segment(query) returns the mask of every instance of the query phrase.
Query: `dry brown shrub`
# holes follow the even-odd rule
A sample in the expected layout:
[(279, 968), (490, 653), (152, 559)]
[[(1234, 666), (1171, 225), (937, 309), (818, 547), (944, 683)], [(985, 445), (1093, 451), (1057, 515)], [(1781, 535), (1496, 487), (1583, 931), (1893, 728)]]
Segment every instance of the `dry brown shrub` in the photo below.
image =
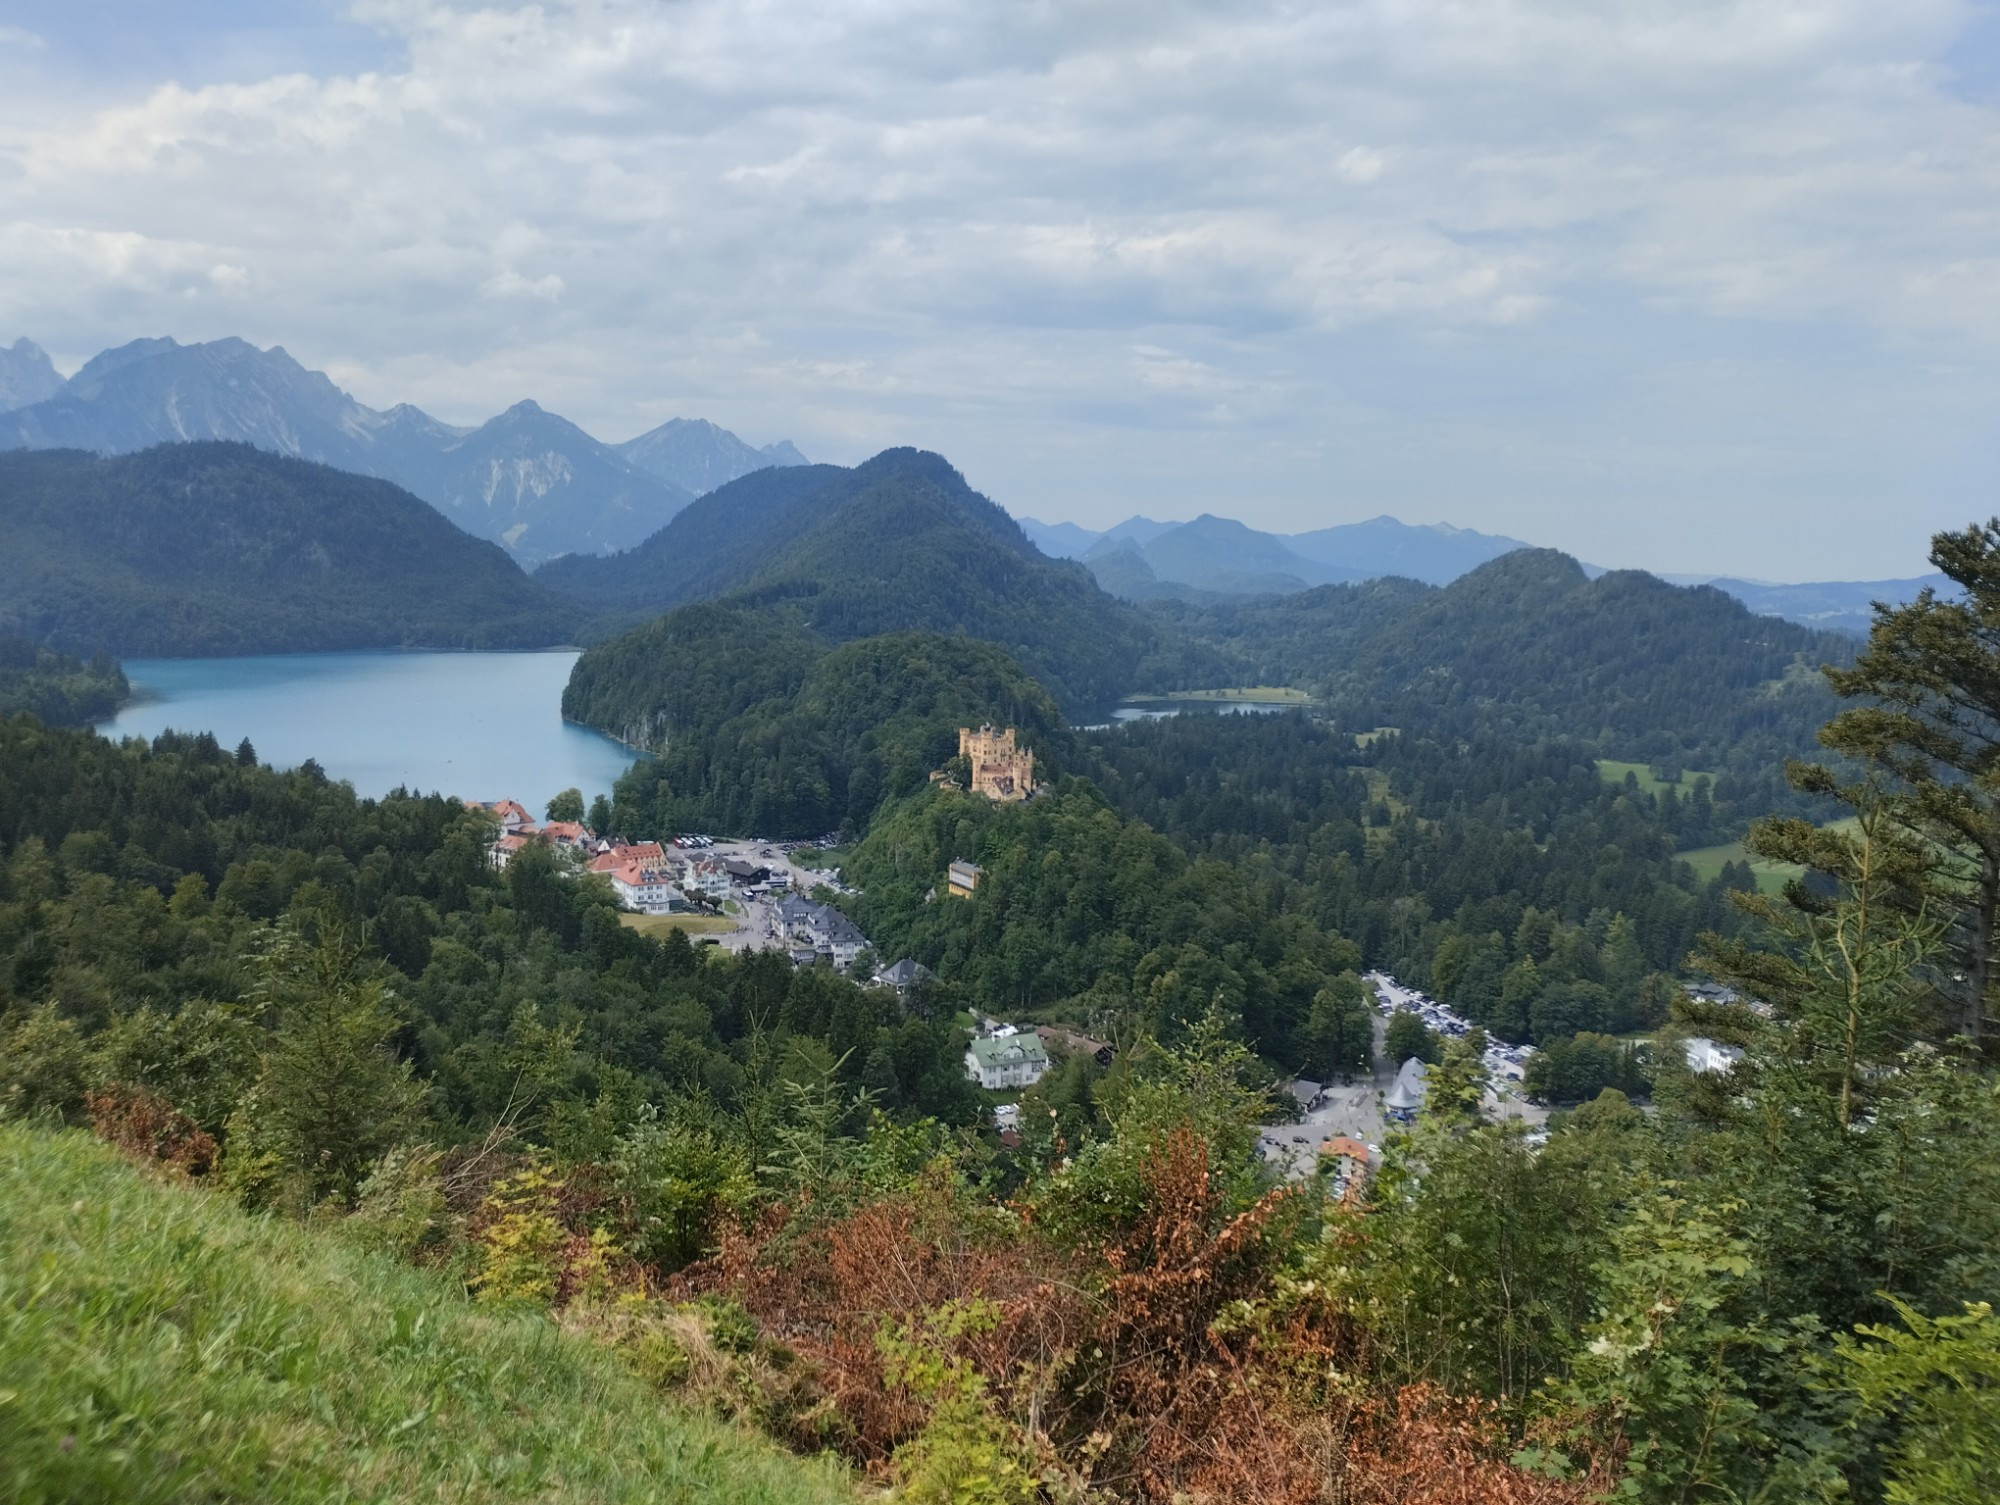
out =
[(1359, 1409), (1345, 1449), (1343, 1491), (1329, 1496), (1332, 1505), (1582, 1505), (1599, 1496), (1591, 1481), (1561, 1481), (1529, 1473), (1508, 1463), (1506, 1437), (1489, 1402), (1450, 1395), (1435, 1386), (1426, 1384), (1404, 1387), (1391, 1403), (1375, 1403)]
[(1317, 1292), (1278, 1294), (1273, 1284), (1296, 1194), (1279, 1190), (1229, 1218), (1199, 1138), (1183, 1132), (1164, 1141), (1147, 1170), (1148, 1212), (1095, 1266), (1053, 1250), (1010, 1210), (993, 1208), (946, 1176), (838, 1217), (815, 1220), (808, 1209), (769, 1208), (753, 1228), (726, 1230), (717, 1254), (676, 1278), (677, 1293), (723, 1295), (747, 1310), (767, 1338), (804, 1362), (841, 1425), (817, 1411), (814, 1438), (780, 1427), (799, 1446), (836, 1444), (877, 1473), (928, 1420), (919, 1399), (888, 1385), (876, 1337), (889, 1325), (914, 1331), (948, 1303), (981, 1300), (998, 1313), (995, 1326), (958, 1337), (953, 1352), (973, 1362), (995, 1403), (1020, 1426), (1049, 1478), (1107, 1498), (1299, 1505), (1580, 1505), (1592, 1496), (1584, 1485), (1534, 1476), (1510, 1465), (1506, 1437), (1489, 1406), (1418, 1386), (1387, 1400), (1367, 1398), (1366, 1350), (1346, 1315)]
[(133, 1158), (159, 1165), (174, 1173), (192, 1178), (206, 1176), (214, 1167), (220, 1150), (215, 1139), (162, 1095), (143, 1087), (113, 1082), (85, 1096), (94, 1133)]
[[(1092, 1472), (1097, 1480), (1164, 1501), (1199, 1484), (1217, 1493), (1282, 1502), (1314, 1499), (1312, 1487), (1296, 1483), (1298, 1450), (1284, 1421), (1286, 1387), (1255, 1332), (1233, 1337), (1217, 1332), (1217, 1320), (1232, 1303), (1251, 1302), (1264, 1293), (1281, 1241), (1270, 1236), (1297, 1194), (1275, 1189), (1241, 1214), (1222, 1221), (1222, 1191), (1209, 1172), (1205, 1143), (1185, 1128), (1168, 1137), (1146, 1167), (1149, 1213), (1129, 1235), (1105, 1252), (1111, 1275), (1091, 1352), (1105, 1354), (1097, 1435), (1105, 1440)], [(1325, 1334), (1300, 1334), (1299, 1340), (1326, 1346)]]
[(1086, 1330), (1086, 1300), (1071, 1264), (1025, 1232), (1011, 1213), (978, 1202), (943, 1171), (912, 1189), (832, 1219), (816, 1222), (808, 1209), (771, 1208), (752, 1229), (726, 1231), (717, 1254), (682, 1273), (675, 1284), (681, 1292), (724, 1294), (746, 1308), (770, 1337), (813, 1366), (826, 1393), (847, 1424), (844, 1449), (863, 1463), (879, 1467), (927, 1421), (927, 1407), (904, 1390), (888, 1385), (877, 1337), (889, 1326), (914, 1323), (949, 1303), (980, 1299), (996, 1308), (998, 1320), (989, 1330), (966, 1333), (957, 1348), (988, 1380), (997, 1399), (1037, 1429), (1050, 1404), (1050, 1384)]

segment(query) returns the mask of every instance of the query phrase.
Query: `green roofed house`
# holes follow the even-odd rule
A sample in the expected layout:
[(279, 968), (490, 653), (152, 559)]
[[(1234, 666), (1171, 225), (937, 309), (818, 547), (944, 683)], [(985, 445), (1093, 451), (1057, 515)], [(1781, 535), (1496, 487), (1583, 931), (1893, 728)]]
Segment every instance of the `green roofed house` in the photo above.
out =
[(988, 1090), (1032, 1085), (1048, 1070), (1049, 1060), (1041, 1039), (1035, 1033), (1015, 1031), (972, 1040), (965, 1054), (967, 1075)]

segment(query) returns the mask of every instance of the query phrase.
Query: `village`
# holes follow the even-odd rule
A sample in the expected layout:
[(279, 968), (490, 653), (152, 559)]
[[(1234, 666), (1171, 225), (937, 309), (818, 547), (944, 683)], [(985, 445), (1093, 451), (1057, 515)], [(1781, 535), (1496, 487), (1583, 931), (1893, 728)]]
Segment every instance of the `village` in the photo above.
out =
[[(696, 944), (738, 951), (769, 949), (781, 952), (797, 967), (827, 966), (896, 992), (907, 1006), (918, 1007), (936, 975), (910, 957), (884, 964), (873, 943), (833, 900), (846, 891), (838, 875), (805, 859), (830, 844), (756, 838), (728, 840), (694, 832), (660, 840), (629, 841), (569, 819), (538, 822), (528, 807), (515, 799), (465, 802), (492, 817), (498, 829), (488, 852), (492, 867), (504, 871), (522, 851), (537, 845), (552, 850), (566, 872), (603, 877), (635, 930), (683, 929)], [(1017, 744), (1015, 728), (959, 728), (958, 756), (965, 761), (969, 791), (998, 802), (1024, 802), (1036, 793), (1033, 752)], [(965, 1060), (968, 1078), (991, 1090), (1030, 1086), (1048, 1070), (1047, 1029), (1040, 1035), (997, 1020), (981, 1019)], [(972, 860), (953, 859), (942, 874), (939, 892), (948, 899), (971, 899), (983, 872)], [(1108, 1065), (1110, 1047), (1077, 1039)], [(948, 782), (949, 775), (936, 773), (932, 782)]]
[[(837, 872), (814, 862), (831, 843), (717, 838), (699, 833), (635, 842), (593, 831), (578, 821), (536, 821), (524, 804), (505, 799), (467, 804), (490, 814), (499, 828), (489, 858), (501, 870), (531, 844), (549, 847), (571, 872), (605, 878), (634, 929), (683, 929), (696, 944), (738, 951), (775, 950), (797, 967), (825, 966), (894, 992), (906, 1007), (921, 1011), (938, 976), (911, 957), (885, 963), (869, 938), (834, 900), (847, 892)], [(1337, 1194), (1358, 1188), (1390, 1129), (1413, 1121), (1425, 1098), (1427, 1067), (1421, 1059), (1388, 1059), (1386, 1022), (1402, 1011), (1416, 1015), (1439, 1036), (1464, 1036), (1472, 1027), (1449, 1008), (1377, 971), (1366, 977), (1375, 1005), (1372, 1071), (1349, 1082), (1323, 1083), (1300, 1079), (1281, 1084), (1293, 1104), (1260, 1131), (1254, 1152), (1273, 1174), (1289, 1181), (1325, 1173)], [(974, 1012), (964, 1060), (966, 1076), (992, 1098), (1017, 1097), (1075, 1052), (1107, 1068), (1116, 1054), (1111, 1044), (1059, 1026), (1013, 1022)], [(1014, 728), (959, 728), (959, 750), (970, 791), (997, 802), (1020, 802), (1035, 796), (1034, 753), (1018, 745)], [(1549, 1115), (1520, 1090), (1531, 1047), (1492, 1042), (1486, 1046), (1484, 1111), (1492, 1119), (1517, 1121), (1536, 1134)], [(978, 863), (956, 858), (947, 864), (936, 893), (946, 901), (972, 899), (984, 875)], [(1696, 1071), (1728, 1070), (1730, 1049), (1702, 1040), (1688, 1042), (1688, 1065)], [(1020, 1145), (1019, 1101), (994, 1101), (991, 1121), (1004, 1147)]]

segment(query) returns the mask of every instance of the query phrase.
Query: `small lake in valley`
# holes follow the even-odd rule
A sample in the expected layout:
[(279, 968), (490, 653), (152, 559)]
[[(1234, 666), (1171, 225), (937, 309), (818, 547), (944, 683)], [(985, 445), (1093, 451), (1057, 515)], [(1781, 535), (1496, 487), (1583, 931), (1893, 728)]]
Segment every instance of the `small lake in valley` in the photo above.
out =
[(1078, 729), (1095, 730), (1138, 721), (1154, 720), (1189, 714), (1253, 715), (1303, 708), (1311, 703), (1303, 700), (1220, 699), (1176, 697), (1145, 700), (1134, 699), (1098, 709), (1083, 717)]
[(380, 797), (398, 786), (483, 800), (514, 797), (539, 815), (550, 796), (568, 787), (580, 788), (587, 800), (609, 788), (638, 755), (620, 743), (560, 718), (561, 697), (576, 650), (516, 652), (361, 652), (204, 659), (129, 659), (123, 664), (136, 698), (99, 730), (109, 737), (152, 737), (166, 729), (212, 733), (226, 749), (249, 737), (262, 761), (285, 769), (314, 758), (331, 778), (349, 781), (362, 796)]

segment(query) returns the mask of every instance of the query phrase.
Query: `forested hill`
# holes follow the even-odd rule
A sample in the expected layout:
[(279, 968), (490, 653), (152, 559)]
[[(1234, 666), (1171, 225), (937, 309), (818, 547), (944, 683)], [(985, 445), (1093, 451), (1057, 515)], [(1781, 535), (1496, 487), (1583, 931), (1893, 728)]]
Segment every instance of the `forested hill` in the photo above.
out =
[(1179, 630), (1232, 656), (1245, 677), (1314, 689), (1348, 722), (1406, 725), (1589, 739), (1611, 756), (1702, 766), (1753, 743), (1776, 760), (1807, 748), (1832, 706), (1817, 667), (1851, 659), (1853, 640), (1755, 614), (1718, 589), (1673, 586), (1643, 572), (1619, 571), (1591, 580), (1574, 560), (1554, 550), (1521, 550), (1499, 557), (1440, 589), (1394, 580), (1326, 587), (1281, 599), (1198, 607), (1166, 602), (1148, 609)]
[(0, 575), (0, 631), (24, 634), (71, 651), (131, 656), (214, 655), (385, 647), (528, 647), (563, 642), (575, 634), (575, 612), (527, 579), (499, 547), (464, 533), (424, 502), (392, 484), (230, 443), (165, 444), (133, 455), (102, 458), (73, 450), (0, 453), (0, 535), (7, 539), (9, 568)]
[(730, 482), (689, 505), (662, 528), (629, 550), (605, 556), (571, 554), (544, 564), (535, 573), (536, 581), (595, 610), (647, 615), (737, 589), (769, 564), (778, 541), (794, 539), (815, 525), (854, 474), (833, 464), (767, 468)]
[(617, 786), (619, 828), (647, 832), (710, 829), (804, 836), (864, 828), (883, 798), (915, 791), (956, 753), (956, 728), (991, 720), (1018, 727), (1050, 774), (1074, 760), (1074, 745), (1048, 692), (999, 649), (963, 635), (892, 633), (829, 648), (794, 621), (740, 605), (700, 604), (672, 612), (647, 627), (582, 655), (564, 695), (564, 715), (658, 750), (658, 758), (637, 762)]
[(691, 506), (640, 547), (607, 559), (570, 559), (545, 567), (536, 578), (585, 608), (654, 613), (707, 597), (783, 611), (830, 643), (907, 631), (960, 633), (999, 645), (1020, 660), (1059, 700), (1074, 707), (1111, 699), (1127, 691), (1162, 638), (1157, 627), (1101, 590), (1081, 565), (1043, 557), (1002, 510), (980, 495), (941, 456), (895, 448), (851, 470), (825, 466), (763, 471), (733, 482)]

